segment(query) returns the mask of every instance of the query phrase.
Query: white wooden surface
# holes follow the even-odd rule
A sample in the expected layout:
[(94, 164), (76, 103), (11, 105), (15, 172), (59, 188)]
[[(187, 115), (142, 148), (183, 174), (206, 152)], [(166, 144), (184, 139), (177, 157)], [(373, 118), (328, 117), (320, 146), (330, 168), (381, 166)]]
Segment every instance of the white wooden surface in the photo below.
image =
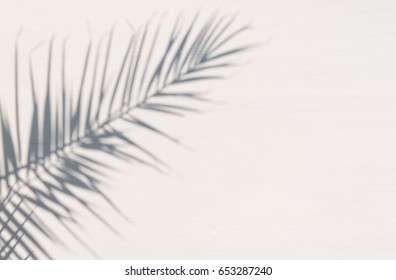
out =
[[(77, 232), (103, 259), (327, 259), (396, 258), (396, 2), (380, 0), (312, 1), (240, 0), (162, 1), (115, 1), (94, 0), (47, 1), (41, 0), (17, 1), (1, 0), (0, 5), (0, 26), (5, 40), (1, 50), (12, 48), (14, 35), (22, 23), (31, 41), (47, 38), (56, 30), (77, 30), (85, 28), (86, 18), (94, 28), (105, 30), (113, 21), (128, 17), (137, 26), (155, 12), (182, 10), (192, 11), (199, 7), (208, 12), (220, 7), (225, 11), (239, 11), (243, 22), (252, 20), (253, 29), (245, 40), (268, 42), (242, 59), (247, 64), (235, 70), (229, 79), (210, 84), (210, 96), (221, 103), (205, 107), (204, 114), (191, 114), (182, 119), (154, 114), (146, 116), (152, 123), (182, 140), (192, 149), (186, 149), (139, 130), (131, 131), (138, 140), (169, 164), (179, 175), (162, 175), (141, 165), (114, 163), (121, 170), (106, 180), (107, 193), (132, 221), (127, 222), (100, 201), (94, 201), (96, 207), (122, 234), (122, 239), (116, 236), (83, 210), (80, 216), (84, 229)], [(94, 257), (53, 221), (54, 229), (70, 249), (42, 240), (55, 259), (82, 259)], [(6, 88), (12, 77), (7, 67), (1, 67), (2, 80), (0, 86)], [(9, 59), (4, 50), (1, 61)]]

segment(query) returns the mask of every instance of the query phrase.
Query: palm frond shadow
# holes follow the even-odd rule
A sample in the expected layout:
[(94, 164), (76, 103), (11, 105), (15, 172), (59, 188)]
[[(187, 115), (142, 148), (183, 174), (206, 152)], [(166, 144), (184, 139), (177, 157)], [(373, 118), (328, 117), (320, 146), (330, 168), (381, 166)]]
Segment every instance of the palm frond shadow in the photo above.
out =
[[(187, 88), (192, 84), (225, 78), (217, 71), (235, 66), (235, 57), (253, 46), (232, 46), (230, 42), (250, 26), (234, 27), (236, 16), (214, 14), (197, 27), (200, 16), (198, 12), (189, 23), (183, 24), (182, 15), (178, 18), (172, 28), (164, 49), (159, 46), (158, 40), (162, 25), (161, 21), (155, 24), (149, 22), (131, 35), (115, 73), (110, 72), (115, 27), (95, 45), (91, 40), (87, 45), (76, 101), (68, 91), (66, 79), (66, 38), (62, 45), (61, 70), (61, 90), (56, 90), (51, 86), (55, 71), (53, 62), (55, 37), (51, 38), (48, 47), (46, 80), (44, 101), (40, 103), (32, 52), (29, 58), (30, 95), (32, 102), (32, 112), (29, 120), (28, 145), (23, 147), (19, 108), (20, 103), (18, 41), (15, 48), (15, 84), (16, 128), (11, 128), (8, 115), (0, 106), (0, 144), (2, 155), (0, 166), (0, 194), (2, 198), (0, 204), (0, 259), (52, 258), (39, 241), (44, 237), (67, 247), (38, 216), (35, 211), (39, 210), (52, 216), (89, 251), (96, 257), (96, 253), (71, 229), (70, 224), (79, 226), (78, 215), (69, 202), (77, 203), (117, 235), (121, 235), (114, 226), (95, 210), (90, 203), (92, 196), (97, 196), (106, 201), (120, 215), (125, 216), (106, 195), (103, 189), (103, 170), (111, 171), (116, 168), (97, 158), (100, 152), (107, 157), (145, 165), (159, 172), (168, 172), (171, 168), (159, 157), (118, 128), (119, 123), (137, 126), (180, 145), (179, 140), (134, 114), (135, 109), (179, 116), (189, 112), (197, 112), (196, 108), (183, 105), (183, 100), (198, 101), (207, 101), (200, 92), (193, 92)], [(104, 46), (106, 51), (102, 57), (100, 50)], [(134, 149), (123, 149), (124, 145)], [(176, 98), (182, 101), (175, 103)]]

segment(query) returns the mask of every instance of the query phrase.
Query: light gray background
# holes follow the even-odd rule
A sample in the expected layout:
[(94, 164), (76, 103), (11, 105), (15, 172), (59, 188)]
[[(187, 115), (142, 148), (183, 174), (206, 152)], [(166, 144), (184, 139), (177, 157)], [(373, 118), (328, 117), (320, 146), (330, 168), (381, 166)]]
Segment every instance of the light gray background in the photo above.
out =
[[(325, 259), (396, 258), (396, 1), (372, 0), (318, 1), (238, 0), (162, 1), (72, 0), (66, 1), (46, 0), (1, 0), (0, 5), (1, 61), (10, 63), (14, 38), (20, 26), (24, 26), (24, 40), (35, 43), (55, 33), (86, 36), (87, 18), (94, 30), (105, 31), (115, 22), (127, 18), (138, 27), (155, 12), (184, 10), (188, 14), (200, 7), (204, 15), (219, 7), (225, 12), (240, 11), (240, 23), (251, 22), (254, 28), (243, 40), (247, 42), (268, 42), (240, 60), (246, 64), (236, 69), (227, 80), (209, 84), (210, 96), (220, 103), (206, 107), (204, 114), (191, 114), (186, 118), (164, 117), (156, 114), (147, 116), (157, 126), (182, 140), (192, 149), (186, 149), (139, 130), (134, 131), (136, 137), (172, 166), (178, 175), (165, 176), (143, 166), (117, 164), (120, 170), (106, 182), (107, 193), (133, 222), (127, 223), (100, 201), (94, 201), (96, 207), (124, 236), (120, 239), (85, 212), (80, 215), (84, 227), (78, 233), (102, 258), (109, 259), (245, 259)], [(44, 244), (55, 258), (84, 259), (93, 256), (54, 222), (55, 229), (69, 246), (70, 251), (43, 239)], [(1, 98), (7, 98), (7, 87), (12, 87), (12, 73), (6, 63), (1, 63)], [(44, 217), (51, 225), (51, 217)]]

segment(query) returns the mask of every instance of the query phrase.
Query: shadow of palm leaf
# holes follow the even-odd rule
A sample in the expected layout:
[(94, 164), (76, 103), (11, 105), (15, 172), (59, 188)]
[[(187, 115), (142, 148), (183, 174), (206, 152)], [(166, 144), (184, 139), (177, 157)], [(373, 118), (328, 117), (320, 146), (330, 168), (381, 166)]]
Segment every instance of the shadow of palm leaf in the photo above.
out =
[[(114, 26), (107, 36), (106, 52), (103, 58), (100, 51), (106, 37), (100, 38), (94, 55), (94, 44), (89, 41), (84, 58), (77, 100), (75, 102), (66, 88), (66, 39), (62, 44), (61, 75), (62, 87), (60, 93), (51, 87), (54, 72), (53, 53), (55, 37), (51, 38), (48, 49), (45, 95), (44, 102), (39, 102), (32, 53), (29, 59), (29, 71), (32, 105), (32, 111), (28, 135), (28, 145), (26, 149), (21, 148), (20, 116), (18, 109), (16, 132), (12, 133), (7, 116), (0, 107), (1, 145), (3, 154), (0, 167), (1, 194), (6, 194), (0, 205), (0, 255), (1, 259), (52, 258), (38, 240), (44, 237), (67, 247), (31, 209), (50, 214), (88, 250), (96, 257), (96, 253), (71, 229), (70, 224), (79, 225), (77, 212), (70, 206), (69, 201), (75, 201), (117, 235), (122, 234), (91, 206), (92, 195), (102, 198), (120, 215), (125, 216), (103, 191), (103, 171), (115, 171), (113, 167), (97, 159), (98, 153), (117, 160), (134, 161), (161, 172), (168, 172), (169, 166), (148, 149), (126, 134), (116, 125), (122, 122), (139, 127), (178, 144), (179, 140), (133, 114), (136, 109), (180, 116), (188, 112), (198, 112), (195, 108), (175, 103), (175, 99), (198, 101), (207, 101), (200, 92), (192, 92), (188, 88), (190, 84), (224, 78), (217, 71), (235, 66), (234, 57), (252, 46), (228, 48), (229, 42), (250, 26), (234, 29), (235, 16), (219, 16), (215, 14), (197, 27), (200, 16), (198, 12), (189, 24), (183, 25), (181, 15), (172, 28), (164, 49), (157, 46), (158, 39), (162, 25), (161, 21), (156, 24), (149, 22), (130, 37), (115, 75), (110, 82), (109, 76), (114, 30)], [(16, 45), (15, 59), (16, 107), (19, 108), (18, 73), (18, 45)], [(36, 234), (32, 234), (27, 228), (35, 230)], [(123, 149), (124, 145), (135, 149)]]

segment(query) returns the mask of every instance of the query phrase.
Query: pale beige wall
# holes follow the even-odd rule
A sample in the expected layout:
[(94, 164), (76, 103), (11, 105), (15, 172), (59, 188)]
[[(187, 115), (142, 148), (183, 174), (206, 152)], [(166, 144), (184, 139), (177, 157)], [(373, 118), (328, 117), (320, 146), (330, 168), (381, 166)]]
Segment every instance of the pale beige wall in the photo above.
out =
[[(105, 181), (107, 193), (130, 219), (130, 224), (110, 210), (106, 203), (94, 200), (95, 206), (122, 234), (123, 238), (117, 237), (86, 212), (81, 211), (81, 222), (86, 229), (77, 232), (103, 259), (157, 259), (168, 258), (191, 259), (263, 258), (270, 259), (311, 258), (396, 258), (396, 224), (396, 145), (396, 5), (394, 1), (280, 1), (272, 0), (238, 1), (234, 0), (168, 1), (38, 0), (20, 1), (1, 0), (0, 5), (1, 54), (0, 77), (1, 101), (6, 100), (12, 84), (11, 59), (14, 35), (22, 24), (24, 28), (22, 39), (27, 47), (48, 38), (55, 32), (61, 36), (69, 34), (71, 39), (80, 42), (86, 39), (86, 21), (90, 22), (94, 35), (107, 30), (115, 20), (122, 26), (126, 17), (137, 27), (154, 13), (168, 12), (171, 19), (178, 10), (185, 10), (187, 15), (201, 6), (203, 15), (219, 7), (223, 12), (240, 11), (240, 22), (252, 22), (254, 28), (243, 40), (269, 42), (240, 59), (248, 63), (232, 72), (229, 79), (207, 85), (211, 95), (220, 104), (204, 106), (205, 113), (179, 118), (150, 114), (145, 117), (160, 128), (181, 139), (190, 149), (185, 149), (140, 130), (130, 131), (139, 141), (169, 163), (178, 175), (165, 176), (143, 166), (113, 162), (120, 169)], [(70, 251), (42, 239), (55, 258), (93, 258), (90, 254), (50, 218), (43, 214), (59, 235), (71, 247)]]

